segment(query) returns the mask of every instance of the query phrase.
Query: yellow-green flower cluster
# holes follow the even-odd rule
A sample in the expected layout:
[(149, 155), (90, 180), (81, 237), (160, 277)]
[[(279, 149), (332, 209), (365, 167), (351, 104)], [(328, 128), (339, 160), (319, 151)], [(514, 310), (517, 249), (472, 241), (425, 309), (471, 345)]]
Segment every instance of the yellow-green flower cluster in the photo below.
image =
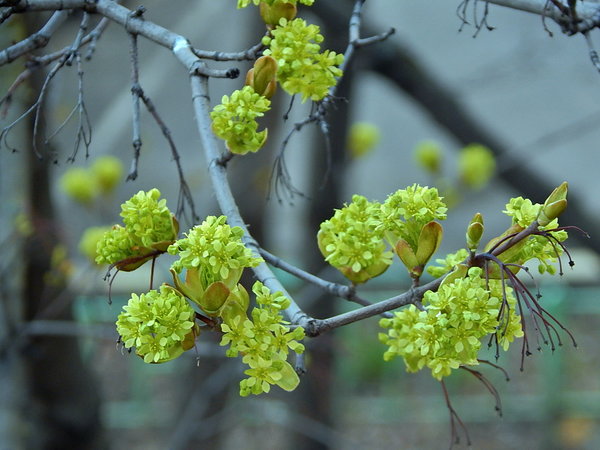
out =
[(96, 254), (96, 258), (95, 260), (97, 264), (113, 264), (124, 259), (132, 257), (136, 254), (136, 245), (128, 231), (123, 227), (119, 225), (114, 225), (111, 229), (105, 232), (101, 240), (97, 241)]
[(242, 154), (259, 151), (267, 139), (267, 130), (259, 131), (256, 119), (263, 116), (265, 111), (270, 109), (270, 100), (254, 91), (252, 87), (246, 86), (240, 90), (234, 91), (231, 96), (223, 95), (221, 104), (217, 105), (211, 113), (212, 122), (212, 128), (216, 136), (226, 141), (227, 148), (233, 153)]
[(206, 277), (215, 280), (224, 280), (230, 277), (230, 272), (237, 272), (247, 267), (256, 267), (262, 260), (254, 256), (251, 251), (242, 243), (243, 230), (239, 227), (232, 227), (228, 225), (226, 216), (208, 216), (201, 224), (194, 227), (187, 233), (185, 238), (178, 240), (169, 247), (168, 252), (179, 256), (179, 260), (173, 264), (173, 268), (179, 273), (183, 269), (197, 269), (206, 273)]
[(506, 205), (506, 208), (503, 212), (507, 215), (512, 218), (512, 223), (525, 228), (531, 224), (537, 217), (543, 205), (531, 203), (531, 200), (520, 197), (511, 198)]
[(276, 3), (290, 3), (294, 5), (298, 3), (304, 4), (310, 6), (314, 3), (314, 0), (238, 0), (237, 8), (245, 8), (251, 4), (258, 5), (261, 3), (265, 3), (269, 5), (272, 5)]
[[(98, 242), (104, 239), (104, 235), (111, 230), (111, 227), (101, 226), (99, 227), (90, 227), (85, 230), (78, 245), (79, 251), (91, 261), (95, 262), (97, 256), (98, 256), (97, 252)], [(127, 244), (123, 250), (127, 253), (128, 249)], [(118, 247), (113, 247), (114, 250), (121, 251)]]
[(484, 146), (479, 144), (470, 144), (461, 150), (459, 154), (459, 175), (462, 182), (471, 188), (478, 189), (485, 186), (494, 174), (496, 166), (495, 158), (491, 150)]
[(323, 99), (328, 93), (329, 89), (337, 83), (336, 77), (340, 77), (342, 73), (338, 66), (343, 62), (343, 55), (327, 50), (321, 53), (319, 44), (323, 41), (323, 37), (319, 32), (319, 27), (315, 25), (308, 25), (304, 20), (299, 18), (289, 21), (282, 18), (276, 28), (272, 30), (270, 36), (263, 37), (263, 44), (269, 47), (263, 54), (272, 56), (276, 60), (278, 65), (277, 78), (283, 89), (291, 95), (301, 94), (303, 102), (309, 99), (316, 101)]
[[(415, 372), (426, 367), (430, 369), (433, 377), (440, 380), (462, 365), (478, 365), (477, 355), (481, 345), (481, 339), (487, 335), (496, 333), (499, 343), (505, 350), (514, 339), (523, 335), (520, 318), (515, 311), (516, 300), (510, 288), (503, 289), (501, 282), (492, 280), (490, 285), (483, 279), (481, 268), (470, 268), (467, 276), (442, 285), (437, 292), (427, 291), (424, 296), (423, 305), (425, 309), (421, 311), (413, 305), (406, 309), (395, 313), (393, 318), (380, 320), (380, 325), (388, 331), (379, 335), (380, 341), (389, 347), (383, 358), (387, 361), (397, 356), (403, 357), (408, 371)], [(499, 319), (504, 293), (509, 307), (505, 306)]]
[(193, 346), (195, 313), (187, 301), (175, 290), (163, 284), (159, 291), (153, 290), (140, 296), (133, 294), (116, 321), (117, 330), (125, 347), (128, 348), (135, 347), (135, 353), (144, 358), (145, 363), (159, 363), (174, 359)]
[(131, 258), (137, 259), (118, 267), (122, 270), (132, 270), (138, 267), (146, 261), (144, 257), (156, 251), (164, 251), (176, 238), (178, 231), (178, 223), (166, 205), (166, 200), (160, 198), (160, 191), (154, 188), (147, 192), (140, 191), (129, 200), (121, 205), (122, 210), (121, 214), (125, 227), (116, 224), (99, 240), (96, 249), (96, 263), (101, 264), (116, 264), (123, 260)]
[(173, 240), (176, 235), (173, 223), (173, 216), (166, 204), (166, 199), (160, 199), (161, 192), (155, 188), (147, 192), (140, 191), (127, 201), (121, 205), (122, 210), (121, 214), (125, 227), (135, 240), (139, 240), (143, 246), (149, 247), (154, 243)]
[(427, 272), (435, 278), (437, 278), (449, 272), (454, 269), (457, 265), (465, 261), (465, 260), (469, 255), (468, 249), (462, 248), (457, 251), (457, 252), (446, 255), (446, 257), (442, 259), (440, 258), (435, 260), (438, 266), (427, 266)]
[[(506, 260), (501, 254), (501, 259), (505, 262), (523, 264), (532, 259), (537, 259), (539, 264), (538, 269), (541, 274), (547, 272), (553, 275), (556, 271), (555, 264), (562, 252), (562, 248), (558, 245), (554, 244), (546, 237), (537, 235), (532, 235), (519, 247), (519, 251), (510, 255), (510, 260)], [(525, 228), (531, 224), (538, 217), (543, 205), (531, 202), (531, 200), (521, 197), (511, 198), (503, 212), (512, 218), (512, 224), (520, 227)], [(549, 233), (556, 241), (561, 242), (567, 239), (568, 235), (566, 231), (562, 230), (549, 232)], [(558, 219), (554, 219), (545, 226), (540, 226), (539, 230), (550, 230), (558, 227)]]
[(333, 217), (321, 224), (317, 237), (320, 251), (328, 262), (342, 272), (347, 278), (356, 283), (362, 283), (384, 272), (391, 263), (393, 254), (386, 247), (383, 237), (383, 230), (378, 228), (380, 209), (381, 205), (376, 202), (369, 202), (364, 196), (354, 195), (351, 203), (336, 211)]
[(415, 184), (405, 189), (401, 189), (389, 195), (381, 208), (381, 226), (391, 237), (390, 239), (393, 243), (396, 238), (401, 238), (408, 242), (412, 248), (416, 251), (419, 236), (424, 225), (432, 221), (446, 219), (447, 208), (436, 188), (425, 187)]
[(289, 391), (295, 389), (299, 382), (298, 376), (292, 367), (287, 361), (287, 357), (290, 350), (298, 354), (304, 352), (304, 346), (298, 341), (304, 338), (304, 330), (300, 326), (291, 331), (281, 315), (281, 311), (289, 306), (290, 302), (281, 292), (272, 293), (261, 282), (256, 282), (253, 287), (258, 306), (253, 308), (250, 319), (244, 315), (238, 315), (232, 318), (226, 318), (221, 327), (224, 334), (221, 342), (222, 346), (229, 345), (226, 356), (233, 357), (243, 354), (242, 361), (250, 367), (244, 372), (248, 377), (240, 382), (240, 395), (245, 396), (253, 394), (269, 393), (271, 385), (277, 385), (283, 389)]
[(74, 167), (66, 171), (60, 179), (60, 186), (63, 191), (74, 200), (85, 205), (89, 205), (101, 194), (107, 194), (111, 193), (122, 179), (123, 167), (121, 161), (117, 158), (113, 156), (103, 156), (96, 159), (89, 168)]

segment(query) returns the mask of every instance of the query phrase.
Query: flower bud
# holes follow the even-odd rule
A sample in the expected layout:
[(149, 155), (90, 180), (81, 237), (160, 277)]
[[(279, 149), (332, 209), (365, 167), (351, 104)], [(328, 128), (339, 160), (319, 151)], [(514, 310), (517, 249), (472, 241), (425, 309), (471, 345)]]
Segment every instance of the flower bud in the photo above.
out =
[(271, 6), (264, 1), (260, 3), (260, 13), (261, 17), (267, 26), (272, 27), (277, 26), (282, 18), (283, 18), (289, 21), (295, 18), (297, 13), (297, 9), (295, 5), (291, 3), (281, 2), (274, 2)]
[(219, 310), (225, 303), (230, 293), (229, 289), (222, 281), (217, 281), (212, 283), (211, 283), (205, 291), (204, 294), (198, 303), (202, 310), (210, 316), (217, 316)]
[(483, 218), (480, 213), (476, 213), (473, 217), (467, 229), (466, 238), (468, 248), (472, 251), (476, 250), (478, 246), (484, 231)]
[(399, 239), (396, 243), (394, 248), (397, 254), (412, 276), (420, 276), (422, 272), (422, 266), (419, 271), (419, 263), (417, 257), (414, 252), (409, 243), (403, 239)]
[(276, 81), (275, 81), (277, 70), (277, 62), (270, 56), (262, 56), (256, 60), (253, 67), (248, 73), (246, 77), (246, 84), (252, 87), (256, 93), (265, 97), (270, 98), (275, 92)]
[(438, 222), (432, 221), (423, 226), (420, 233), (416, 255), (416, 258), (421, 269), (425, 266), (431, 257), (438, 249), (443, 237), (443, 228)]
[(553, 190), (553, 191), (546, 200), (537, 218), (537, 220), (540, 226), (546, 226), (560, 215), (567, 207), (568, 182), (563, 182), (562, 184)]

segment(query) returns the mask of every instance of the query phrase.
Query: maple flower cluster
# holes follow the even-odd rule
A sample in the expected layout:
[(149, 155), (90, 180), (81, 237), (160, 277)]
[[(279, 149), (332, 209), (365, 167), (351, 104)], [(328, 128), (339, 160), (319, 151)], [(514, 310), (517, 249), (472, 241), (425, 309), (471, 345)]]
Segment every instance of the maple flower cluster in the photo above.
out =
[(243, 362), (249, 366), (245, 373), (248, 377), (240, 381), (240, 395), (268, 393), (272, 384), (287, 390), (293, 390), (299, 383), (298, 375), (287, 361), (289, 352), (302, 353), (305, 347), (297, 341), (304, 339), (304, 330), (300, 327), (290, 328), (281, 313), (291, 302), (280, 292), (273, 293), (258, 281), (253, 288), (257, 305), (248, 313), (250, 302), (248, 292), (239, 282), (245, 268), (255, 267), (263, 261), (242, 243), (243, 229), (228, 225), (226, 216), (210, 216), (187, 232), (183, 238), (176, 240), (176, 223), (159, 191), (153, 189), (147, 192), (140, 191), (122, 205), (123, 226), (117, 225), (105, 232), (98, 242), (97, 249), (98, 261), (117, 265), (120, 270), (134, 270), (150, 259), (166, 252), (179, 257), (171, 266), (173, 285), (163, 284), (159, 289), (140, 294), (133, 294), (118, 317), (116, 325), (123, 347), (131, 349), (147, 363), (163, 363), (176, 358), (192, 348), (202, 329), (201, 322), (223, 332), (222, 345), (229, 345), (226, 355), (232, 357), (241, 356)]
[(319, 32), (319, 27), (315, 25), (308, 25), (304, 20), (299, 18), (289, 21), (282, 18), (276, 28), (272, 30), (270, 36), (264, 36), (262, 43), (269, 47), (263, 54), (272, 56), (278, 63), (277, 78), (283, 89), (291, 95), (300, 94), (303, 102), (309, 99), (315, 101), (321, 100), (327, 95), (330, 88), (335, 85), (342, 72), (338, 67), (343, 61), (343, 55), (327, 50), (320, 52), (320, 44), (324, 38)]
[[(506, 350), (515, 338), (523, 336), (519, 315), (515, 311), (516, 300), (509, 287), (504, 292), (502, 285), (498, 280), (486, 281), (482, 276), (482, 269), (474, 267), (469, 270), (466, 277), (459, 277), (448, 283), (443, 283), (438, 292), (427, 291), (422, 301), (424, 310), (420, 310), (414, 305), (394, 313), (394, 317), (390, 319), (382, 319), (379, 324), (389, 332), (379, 334), (380, 341), (389, 347), (384, 354), (384, 358), (387, 362), (397, 356), (403, 357), (408, 371), (415, 372), (427, 367), (435, 378), (440, 380), (462, 365), (479, 365), (477, 357), (483, 337), (496, 333), (501, 346)], [(506, 295), (509, 307), (506, 314), (499, 315), (503, 302), (503, 295)]]
[(270, 110), (270, 100), (255, 92), (251, 86), (246, 86), (240, 90), (234, 91), (230, 96), (224, 95), (220, 104), (216, 106), (210, 114), (213, 121), (212, 128), (216, 135), (225, 141), (228, 149), (233, 153), (242, 154), (258, 151), (266, 141), (268, 130), (258, 131), (258, 124), (255, 118), (263, 116), (265, 111)]
[(269, 32), (261, 41), (266, 48), (246, 77), (246, 86), (233, 92), (230, 96), (224, 95), (220, 104), (215, 106), (211, 114), (213, 132), (226, 143), (227, 149), (232, 153), (241, 155), (258, 151), (264, 144), (267, 138), (267, 130), (258, 131), (259, 126), (257, 121), (270, 107), (270, 98), (274, 93), (278, 84), (290, 95), (300, 94), (303, 102), (307, 100), (319, 101), (326, 97), (331, 87), (335, 86), (343, 71), (338, 67), (342, 64), (344, 55), (328, 50), (321, 52), (321, 44), (324, 39), (318, 26), (308, 24), (303, 19), (295, 18), (297, 11), (297, 2), (311, 6), (315, 0), (238, 0), (237, 8), (243, 8), (252, 4), (260, 6), (260, 13)]
[(98, 241), (96, 249), (96, 263), (101, 264), (115, 264), (121, 270), (129, 271), (135, 269), (148, 260), (157, 251), (163, 251), (173, 242), (177, 235), (179, 227), (176, 220), (166, 204), (166, 200), (160, 198), (160, 191), (154, 188), (147, 192), (140, 191), (121, 206), (124, 226), (116, 224)]

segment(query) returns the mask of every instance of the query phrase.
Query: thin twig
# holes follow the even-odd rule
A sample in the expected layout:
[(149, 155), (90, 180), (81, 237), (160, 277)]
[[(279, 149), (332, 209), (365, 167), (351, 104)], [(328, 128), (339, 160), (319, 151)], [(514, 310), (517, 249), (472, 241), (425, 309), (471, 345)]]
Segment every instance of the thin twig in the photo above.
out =
[(175, 162), (178, 174), (180, 187), (178, 205), (176, 211), (176, 217), (184, 213), (185, 205), (189, 206), (192, 217), (192, 221), (198, 221), (199, 217), (196, 211), (194, 202), (191, 191), (185, 177), (181, 163), (179, 153), (172, 137), (172, 133), (162, 119), (150, 98), (146, 96), (142, 88), (138, 84), (138, 96), (143, 102), (146, 108), (157, 124), (168, 143), (172, 157)]
[[(330, 88), (327, 96), (316, 104), (316, 108), (307, 118), (294, 124), (291, 130), (283, 141), (277, 154), (270, 180), (270, 187), (274, 189), (277, 199), (281, 202), (283, 197), (280, 190), (292, 197), (296, 195), (304, 196), (302, 192), (293, 186), (285, 163), (284, 154), (290, 140), (295, 133), (300, 132), (307, 124), (316, 123), (325, 139), (328, 161), (326, 173), (322, 184), (325, 184), (330, 173), (331, 148), (329, 136), (329, 128), (326, 119), (326, 115), (333, 102), (337, 100), (336, 93), (341, 80), (341, 76), (337, 83)], [(348, 44), (344, 54), (344, 59), (339, 68), (343, 73), (349, 65), (357, 48), (379, 42), (386, 39), (396, 31), (392, 28), (383, 33), (364, 39), (360, 39), (361, 13), (365, 0), (356, 0), (349, 23), (349, 33)]]

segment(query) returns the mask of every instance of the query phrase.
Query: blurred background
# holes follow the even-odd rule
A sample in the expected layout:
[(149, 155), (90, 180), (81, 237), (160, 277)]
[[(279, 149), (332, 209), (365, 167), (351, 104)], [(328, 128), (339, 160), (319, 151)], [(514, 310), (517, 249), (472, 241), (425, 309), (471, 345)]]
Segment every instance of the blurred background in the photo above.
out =
[[(509, 371), (510, 382), (492, 368), (483, 369), (501, 393), (504, 415), (499, 419), (487, 389), (467, 372), (455, 374), (446, 381), (454, 406), (469, 429), (475, 449), (595, 449), (600, 447), (599, 304), (598, 179), (600, 130), (600, 76), (590, 61), (583, 36), (566, 37), (539, 17), (490, 5), (487, 23), (495, 30), (477, 29), (485, 8), (470, 4), (465, 25), (458, 15), (460, 1), (399, 2), (372, 0), (365, 2), (362, 37), (395, 28), (397, 32), (384, 42), (360, 49), (344, 79), (328, 118), (331, 127), (332, 167), (327, 180), (326, 144), (314, 125), (293, 136), (285, 154), (293, 185), (306, 196), (267, 199), (270, 174), (283, 137), (310, 112), (310, 105), (295, 101), (288, 122), (282, 119), (290, 100), (280, 90), (268, 119), (269, 143), (258, 153), (231, 161), (230, 179), (245, 221), (264, 248), (305, 269), (342, 283), (342, 277), (324, 264), (314, 239), (319, 226), (356, 193), (381, 202), (391, 192), (415, 183), (439, 187), (451, 204), (439, 258), (463, 246), (466, 226), (475, 211), (484, 214), (487, 239), (497, 235), (511, 223), (501, 212), (509, 198), (521, 195), (539, 203), (562, 181), (569, 181), (569, 207), (560, 222), (587, 230), (590, 240), (572, 232), (568, 244), (576, 265), (561, 277), (536, 276), (545, 307), (573, 332), (579, 345), (576, 350), (568, 343), (553, 353), (545, 348), (526, 360), (524, 373), (519, 372), (520, 353), (517, 345), (498, 361)], [(142, 113), (142, 148), (138, 179), (124, 182), (132, 157), (129, 45), (126, 33), (113, 24), (102, 35), (92, 59), (83, 63), (83, 93), (92, 133), (88, 159), (82, 146), (71, 164), (78, 120), (71, 121), (48, 141), (36, 143), (44, 159), (35, 158), (31, 140), (33, 121), (26, 117), (3, 138), (0, 154), (0, 300), (0, 448), (108, 448), (115, 449), (446, 448), (450, 440), (449, 417), (441, 387), (428, 373), (406, 374), (402, 361), (383, 363), (377, 318), (348, 326), (306, 343), (308, 372), (294, 394), (280, 391), (254, 398), (239, 398), (238, 385), (244, 367), (225, 357), (216, 337), (203, 335), (196, 349), (169, 364), (149, 365), (117, 347), (114, 321), (131, 293), (148, 289), (149, 268), (119, 275), (112, 285), (112, 302), (109, 306), (105, 269), (94, 266), (78, 248), (84, 229), (119, 222), (120, 204), (141, 189), (159, 188), (172, 210), (176, 209), (180, 184), (168, 144), (147, 111)], [(218, 213), (194, 121), (187, 74), (170, 52), (140, 38), (140, 83), (172, 133), (200, 217)], [(236, 11), (235, 2), (146, 0), (146, 18), (189, 38), (195, 48), (239, 52), (258, 42), (264, 31), (254, 7)], [(123, 165), (122, 183), (111, 193), (78, 201), (64, 191), (63, 175), (75, 167), (85, 169), (104, 156), (115, 156)], [(44, 107), (43, 136), (51, 136), (79, 99), (76, 65), (63, 68), (49, 84)], [(321, 26), (327, 48), (344, 51), (352, 2), (317, 0), (312, 8), (300, 7), (300, 16)], [(277, 271), (300, 306), (314, 317), (326, 317), (355, 307)], [(36, 99), (46, 75), (37, 70), (1, 108), (3, 129), (17, 119)], [(405, 291), (411, 283), (398, 262), (381, 277), (369, 282), (360, 292), (374, 301)], [(39, 29), (48, 15), (13, 17), (0, 26), (1, 49)], [(492, 163), (484, 156), (474, 181), (464, 175), (462, 159), (469, 143), (484, 146), (495, 155)], [(81, 16), (74, 13), (39, 56), (72, 44)], [(4, 95), (24, 67), (25, 59), (0, 67), (0, 95)], [(241, 86), (243, 80), (211, 80), (212, 103)], [(427, 170), (414, 152), (434, 147), (440, 168)], [(157, 261), (154, 283), (168, 280), (169, 256)], [(368, 128), (358, 135), (373, 137), (364, 148), (349, 138), (357, 123)], [(213, 67), (249, 69), (247, 63), (210, 63)], [(189, 212), (181, 217), (182, 232), (194, 225)]]

